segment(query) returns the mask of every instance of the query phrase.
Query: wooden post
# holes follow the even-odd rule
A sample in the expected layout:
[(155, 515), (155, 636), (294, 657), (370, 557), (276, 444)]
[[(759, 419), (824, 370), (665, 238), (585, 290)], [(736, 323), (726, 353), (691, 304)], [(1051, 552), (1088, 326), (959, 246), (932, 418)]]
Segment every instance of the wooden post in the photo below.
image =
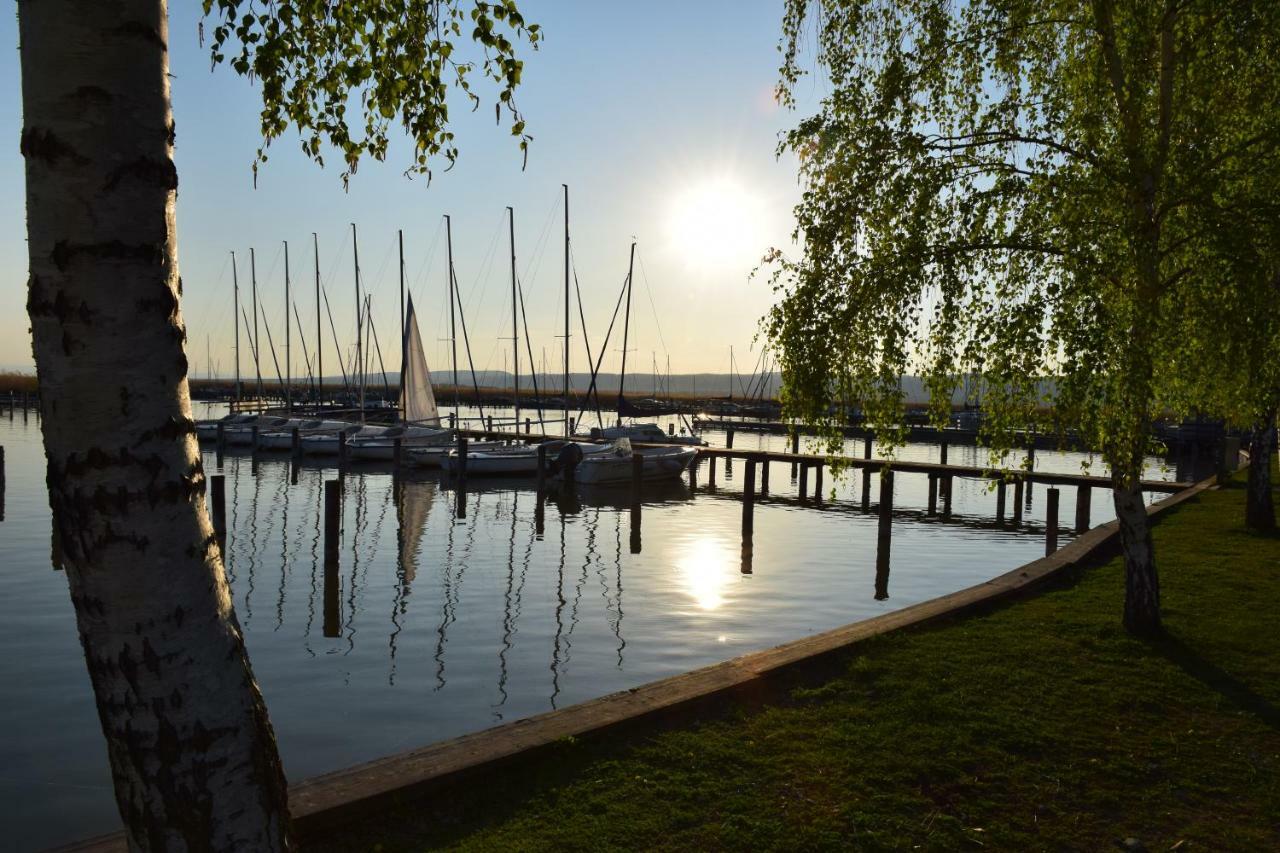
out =
[[(798, 432), (792, 435), (791, 452), (793, 456), (799, 454), (799, 448), (800, 438)], [(794, 481), (797, 475), (797, 465), (793, 460), (791, 467), (791, 477)]]
[(767, 455), (761, 455), (761, 468), (760, 491), (760, 495), (767, 495), (769, 487), (769, 479), (770, 463)]
[(716, 486), (716, 473), (717, 457), (713, 455), (708, 457), (709, 468), (708, 479), (708, 488), (714, 490)]
[(870, 512), (871, 479), (872, 473), (870, 468), (863, 468), (862, 473), (862, 512)]
[(493, 416), (490, 414), (487, 418), (487, 428), (489, 432), (493, 432)]
[(996, 522), (999, 525), (1003, 525), (1005, 520), (1006, 502), (1006, 483), (1003, 478), (998, 482), (997, 489)]
[(220, 543), (225, 541), (226, 535), (225, 475), (213, 475), (210, 479), (210, 487), (212, 522), (215, 534)]
[(689, 475), (689, 487), (691, 492), (696, 492), (697, 484), (697, 469), (702, 457), (700, 452), (691, 462), (688, 469)]
[(880, 481), (880, 494), (878, 512), (878, 522), (876, 560), (875, 599), (880, 600), (888, 599), (888, 582), (890, 566), (893, 496), (893, 472), (887, 468), (881, 470)]
[[(948, 442), (944, 439), (940, 444), (940, 464), (944, 465), (948, 465)], [(950, 484), (950, 478), (943, 478), (940, 483), (940, 486), (944, 489), (949, 488)]]
[(403, 461), (403, 455), (402, 438), (398, 437), (393, 440), (393, 465), (394, 469), (397, 473), (401, 470)]
[(872, 439), (871, 435), (866, 435), (864, 438), (863, 458), (868, 460), (872, 458)]
[(219, 421), (216, 426), (216, 447), (219, 453), (222, 453), (225, 449), (226, 444), (225, 431), (225, 425), (223, 422)]
[(734, 430), (732, 428), (728, 428), (726, 432), (726, 449), (733, 449), (734, 434)]
[(531, 420), (528, 416), (525, 419), (525, 433), (530, 435), (531, 431)]
[(465, 483), (467, 471), (468, 438), (464, 435), (460, 433), (456, 436), (456, 447), (457, 461), (454, 468), (454, 473), (455, 479), (461, 483)]
[(950, 520), (952, 512), (952, 497), (953, 479), (951, 475), (943, 475), (941, 486), (943, 494), (943, 516), (944, 520)]
[(1086, 484), (1078, 486), (1077, 493), (1075, 520), (1075, 533), (1082, 533), (1088, 530), (1090, 526), (1091, 495), (1092, 489), (1090, 485)]
[(644, 456), (639, 453), (632, 453), (632, 498), (630, 518), (630, 552), (634, 554), (641, 554), (641, 533), (642, 511), (641, 495), (643, 478), (643, 468)]
[[(0, 521), (4, 521), (5, 513), (4, 507), (5, 501), (6, 484), (5, 465), (5, 454), (4, 447), (0, 445)], [(55, 530), (54, 537), (57, 535)]]
[(1013, 524), (1016, 528), (1021, 525), (1023, 516), (1023, 501), (1024, 481), (1020, 476), (1015, 482), (1014, 486), (1013, 511)]
[(300, 431), (298, 427), (293, 427), (291, 431), (291, 455), (294, 460), (300, 459), (301, 454), (301, 448)]
[(938, 476), (935, 472), (928, 475), (928, 497), (927, 516), (935, 516), (937, 512), (938, 484)]
[(536, 486), (539, 496), (545, 491), (545, 480), (547, 465), (547, 448), (545, 443), (539, 443), (537, 450), (537, 475)]
[(251, 445), (253, 452), (257, 451), (259, 444), (259, 440), (260, 430), (259, 425), (256, 423), (252, 425)]
[(347, 437), (345, 431), (340, 430), (337, 435), (338, 445), (338, 455), (339, 459), (338, 470), (339, 475), (338, 479), (340, 484), (344, 483), (345, 479), (345, 473), (348, 466), (348, 452)]
[(668, 427), (668, 436), (675, 436), (675, 426), (674, 422), (669, 422)]
[(809, 465), (801, 463), (799, 470), (799, 478), (798, 497), (801, 503), (807, 502), (807, 486)]
[(755, 481), (755, 470), (756, 464), (754, 459), (748, 458), (746, 462), (743, 497), (742, 522), (742, 531), (744, 536), (749, 537), (753, 532), (753, 516)]
[(569, 431), (568, 435), (570, 436), (573, 435), (576, 428), (576, 417), (570, 417), (568, 423)]
[(823, 492), (823, 484), (824, 464), (820, 462), (815, 465), (815, 484), (813, 497), (816, 504), (821, 504), (823, 499), (822, 490)]
[(329, 480), (324, 483), (324, 513), (325, 521), (324, 544), (323, 631), (324, 637), (338, 637), (341, 631), (340, 624), (338, 571), (341, 507), (340, 503), (341, 483), (336, 480)]
[(1047, 557), (1056, 551), (1058, 546), (1058, 524), (1059, 492), (1058, 488), (1049, 488), (1047, 492), (1046, 518), (1046, 530), (1045, 553)]

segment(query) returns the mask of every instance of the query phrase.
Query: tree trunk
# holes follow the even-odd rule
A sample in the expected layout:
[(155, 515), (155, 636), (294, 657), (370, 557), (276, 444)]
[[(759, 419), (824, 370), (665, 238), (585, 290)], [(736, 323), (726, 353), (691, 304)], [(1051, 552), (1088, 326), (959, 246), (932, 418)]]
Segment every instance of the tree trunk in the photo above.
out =
[(133, 849), (280, 850), (290, 846), (285, 780), (263, 700), (251, 672), (203, 497), (205, 482), (191, 417), (174, 225), (176, 186), (167, 56), (167, 10), (164, 0), (20, 0), (19, 8), (30, 274), (27, 300), (40, 386), (48, 488), (80, 635), (108, 748), (117, 801)]
[(1159, 583), (1149, 522), (1142, 492), (1136, 477), (1124, 482), (1117, 480), (1113, 486), (1113, 499), (1120, 530), (1125, 566), (1125, 592), (1123, 624), (1130, 633), (1140, 636), (1158, 636), (1161, 632)]
[(1252, 436), (1246, 505), (1246, 525), (1250, 528), (1261, 531), (1274, 531), (1277, 526), (1272, 492), (1271, 469), (1272, 460), (1276, 453), (1276, 442), (1277, 432), (1275, 422), (1276, 413), (1272, 411), (1255, 426)]

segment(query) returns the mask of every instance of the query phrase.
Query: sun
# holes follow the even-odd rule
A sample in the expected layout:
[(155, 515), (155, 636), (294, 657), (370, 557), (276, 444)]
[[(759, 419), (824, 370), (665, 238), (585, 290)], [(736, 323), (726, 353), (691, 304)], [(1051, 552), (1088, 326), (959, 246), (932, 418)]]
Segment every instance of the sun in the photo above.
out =
[(668, 237), (672, 250), (683, 258), (690, 267), (712, 272), (737, 272), (752, 268), (763, 254), (767, 240), (765, 233), (765, 207), (762, 200), (733, 176), (722, 175), (701, 178), (673, 193), (668, 218)]

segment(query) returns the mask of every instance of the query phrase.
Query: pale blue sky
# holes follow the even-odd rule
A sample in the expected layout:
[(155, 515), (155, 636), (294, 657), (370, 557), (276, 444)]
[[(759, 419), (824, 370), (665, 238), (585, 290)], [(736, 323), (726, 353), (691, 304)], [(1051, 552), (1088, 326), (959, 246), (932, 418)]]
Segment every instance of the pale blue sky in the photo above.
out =
[[(310, 232), (320, 234), (321, 268), (343, 340), (354, 336), (349, 222), (359, 225), (361, 266), (389, 369), (397, 362), (395, 230), (405, 229), (409, 276), (432, 369), (445, 370), (447, 323), (442, 213), (453, 215), (455, 267), (465, 296), (476, 368), (500, 369), (509, 357), (509, 290), (505, 206), (515, 206), (517, 251), (536, 356), (545, 347), (554, 372), (558, 369), (563, 265), (560, 184), (569, 183), (574, 254), (594, 347), (598, 347), (624, 274), (630, 237), (637, 237), (643, 272), (637, 271), (632, 330), (635, 368), (648, 372), (652, 352), (670, 355), (672, 372), (725, 371), (731, 344), (748, 370), (756, 356), (744, 353), (773, 297), (765, 279), (747, 280), (756, 260), (770, 244), (790, 249), (791, 209), (798, 196), (793, 161), (775, 159), (777, 136), (799, 118), (772, 103), (782, 5), (778, 0), (622, 3), (526, 0), (521, 8), (545, 30), (540, 51), (528, 54), (518, 101), (534, 138), (526, 171), (508, 129), (494, 126), (491, 89), (478, 112), (453, 111), (461, 158), (452, 172), (438, 171), (431, 185), (401, 175), (411, 148), (394, 141), (386, 164), (364, 163), (345, 194), (336, 167), (322, 170), (298, 154), (292, 133), (276, 144), (254, 190), (250, 166), (257, 142), (258, 92), (225, 67), (210, 72), (207, 51), (197, 43), (198, 2), (172, 3), (170, 47), (179, 176), (178, 228), (191, 361), (197, 375), (206, 373), (206, 340), (223, 374), (232, 372), (231, 249), (241, 260), (241, 283), (247, 293), (249, 246), (257, 247), (259, 287), (278, 347), (283, 345), (283, 272), (279, 242), (289, 240), (298, 307), (311, 347), (314, 324)], [(11, 142), (0, 165), (0, 275), (0, 365), (30, 367), (30, 349), (25, 312), (26, 257), (22, 160), (16, 148), (21, 126), (20, 75), (15, 17), (0, 19), (0, 40), (11, 47), (0, 62), (0, 135)], [(587, 369), (579, 340), (575, 337), (574, 370)], [(326, 340), (326, 374), (335, 360), (332, 341)], [(302, 372), (302, 355), (295, 342), (295, 371)]]

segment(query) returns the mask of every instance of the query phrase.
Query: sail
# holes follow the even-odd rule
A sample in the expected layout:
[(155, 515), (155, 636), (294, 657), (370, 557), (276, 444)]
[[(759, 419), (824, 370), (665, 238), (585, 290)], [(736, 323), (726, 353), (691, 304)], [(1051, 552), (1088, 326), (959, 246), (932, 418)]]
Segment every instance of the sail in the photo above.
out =
[(422, 341), (419, 331), (411, 295), (408, 300), (404, 343), (405, 361), (401, 371), (401, 398), (404, 421), (437, 427), (440, 421)]

